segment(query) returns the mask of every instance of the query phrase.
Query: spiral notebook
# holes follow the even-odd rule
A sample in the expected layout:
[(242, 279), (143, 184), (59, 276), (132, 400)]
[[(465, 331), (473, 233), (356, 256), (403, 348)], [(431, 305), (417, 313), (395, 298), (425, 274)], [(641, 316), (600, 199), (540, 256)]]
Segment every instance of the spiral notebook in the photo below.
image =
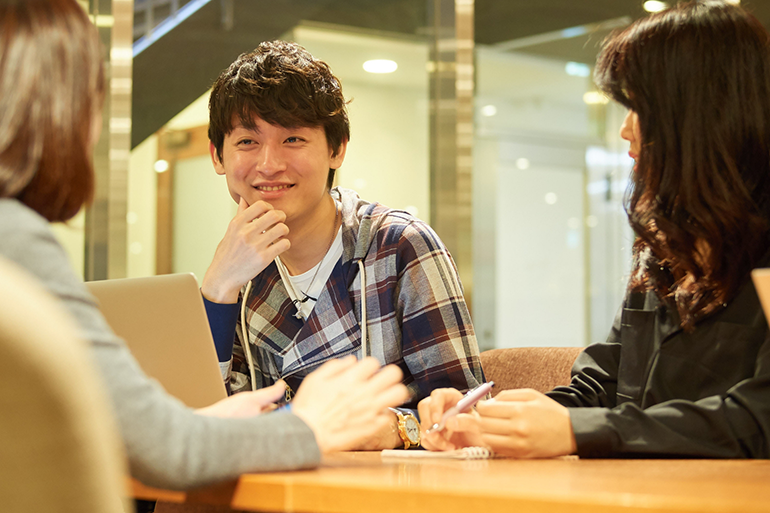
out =
[(407, 450), (385, 450), (381, 451), (381, 458), (413, 459), (458, 459), (465, 460), (494, 458), (494, 453), (490, 450), (483, 447), (468, 447), (450, 451)]

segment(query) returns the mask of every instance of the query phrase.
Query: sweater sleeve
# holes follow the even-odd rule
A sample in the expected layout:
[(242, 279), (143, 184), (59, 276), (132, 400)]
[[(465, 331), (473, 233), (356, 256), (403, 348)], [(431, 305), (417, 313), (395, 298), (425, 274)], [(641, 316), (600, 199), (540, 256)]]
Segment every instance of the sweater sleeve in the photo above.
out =
[(240, 302), (229, 304), (215, 303), (202, 296), (210, 328), (216, 349), (219, 362), (227, 362), (232, 359), (235, 336), (236, 325), (240, 307)]
[(756, 375), (735, 385), (724, 394), (705, 397), (697, 401), (671, 400), (643, 409), (631, 402), (625, 402), (614, 408), (589, 407), (585, 408), (568, 408), (580, 457), (691, 457), (714, 458), (770, 458), (768, 443), (770, 436), (770, 342), (766, 342), (757, 365)]
[(464, 391), (476, 386), (485, 380), (480, 363), (478, 344), (455, 265), (448, 251), (433, 230), (422, 222), (414, 221), (405, 226), (398, 239), (398, 277), (396, 315), (400, 317), (404, 364), (414, 380), (407, 384), (413, 394), (413, 400), (408, 406), (413, 407), (436, 388), (449, 387)]
[(616, 397), (618, 373), (621, 351), (621, 340), (620, 335), (622, 312), (622, 307), (615, 318), (609, 337), (606, 342), (593, 344), (580, 353), (572, 369), (572, 378), (569, 386), (558, 387), (546, 394), (557, 402), (568, 407), (614, 407), (617, 403)]
[[(90, 342), (91, 354), (107, 390), (125, 446), (132, 475), (149, 486), (177, 489), (186, 489), (236, 477), (246, 472), (309, 468), (319, 465), (320, 453), (311, 430), (301, 419), (287, 412), (265, 414), (245, 419), (224, 419), (200, 416), (166, 393), (159, 385), (144, 374), (123, 342), (112, 333), (85, 287), (70, 267), (63, 250), (54, 238), (44, 219), (14, 200), (0, 200), (0, 254), (27, 269), (64, 305), (79, 326), (81, 336)], [(50, 344), (55, 351), (55, 341), (43, 341)]]

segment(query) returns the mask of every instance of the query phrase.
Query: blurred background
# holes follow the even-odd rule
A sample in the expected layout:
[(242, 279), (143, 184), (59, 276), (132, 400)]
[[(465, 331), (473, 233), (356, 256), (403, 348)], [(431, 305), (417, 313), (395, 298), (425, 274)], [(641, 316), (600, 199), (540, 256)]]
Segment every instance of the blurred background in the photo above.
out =
[[(216, 78), (237, 56), (272, 38), (296, 41), (330, 65), (350, 102), (351, 140), (345, 162), (337, 175), (337, 185), (357, 190), (363, 198), (408, 211), (433, 225), (453, 254), (468, 298), (481, 350), (521, 346), (581, 346), (604, 340), (624, 294), (633, 237), (625, 218), (623, 200), (633, 163), (618, 132), (626, 111), (596, 91), (591, 76), (600, 43), (608, 33), (667, 5), (661, 2), (629, 0), (81, 0), (103, 36), (110, 81), (101, 140), (96, 150), (97, 196), (93, 205), (68, 224), (55, 229), (85, 279), (132, 277), (175, 272), (194, 272), (201, 279), (236, 207), (210, 162), (207, 134), (209, 88)], [(743, 5), (770, 27), (770, 1), (744, 0)]]

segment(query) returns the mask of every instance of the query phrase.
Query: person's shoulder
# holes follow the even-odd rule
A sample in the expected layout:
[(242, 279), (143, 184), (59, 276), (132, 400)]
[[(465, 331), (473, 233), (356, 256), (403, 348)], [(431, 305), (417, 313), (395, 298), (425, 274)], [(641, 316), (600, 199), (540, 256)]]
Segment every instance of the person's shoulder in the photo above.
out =
[(398, 246), (402, 252), (406, 251), (410, 253), (421, 254), (430, 253), (436, 251), (445, 251), (445, 247), (439, 236), (428, 223), (416, 217), (405, 210), (394, 209), (378, 204), (370, 214), (379, 219), (377, 232), (384, 244), (393, 244)]
[(42, 242), (49, 243), (55, 239), (49, 225), (48, 221), (39, 214), (16, 199), (2, 198), (0, 202), (0, 246), (2, 246), (2, 253), (17, 251), (24, 251)]
[(36, 212), (15, 198), (0, 198), (0, 231), (17, 231), (35, 229), (43, 229), (48, 232), (48, 221)]

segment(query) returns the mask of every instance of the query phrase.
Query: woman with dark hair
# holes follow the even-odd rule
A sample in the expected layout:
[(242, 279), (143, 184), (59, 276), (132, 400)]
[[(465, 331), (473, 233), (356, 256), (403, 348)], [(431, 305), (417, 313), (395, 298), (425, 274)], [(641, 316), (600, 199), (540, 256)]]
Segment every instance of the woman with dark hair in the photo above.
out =
[[(189, 410), (143, 374), (123, 342), (110, 330), (90, 295), (70, 267), (64, 252), (53, 236), (47, 222), (69, 220), (92, 196), (94, 177), (91, 154), (101, 126), (101, 105), (106, 87), (97, 31), (75, 0), (0, 0), (0, 255), (27, 269), (63, 304), (75, 320), (104, 379), (126, 448), (132, 474), (148, 485), (184, 489), (238, 476), (244, 472), (315, 467), (322, 453), (348, 449), (390, 423), (390, 408), (408, 399), (407, 389), (400, 383), (402, 373), (396, 366), (381, 367), (372, 357), (357, 363), (353, 357), (329, 362), (307, 378), (308, 385), (299, 388), (290, 410), (261, 415), (285, 394), (283, 382), (256, 392), (242, 393), (198, 411)], [(40, 340), (46, 344), (56, 351), (56, 340)]]
[[(630, 155), (636, 160), (627, 207), (629, 220), (636, 233), (633, 270), (625, 300), (606, 343), (588, 346), (575, 363), (571, 384), (543, 395), (530, 390), (503, 391), (493, 400), (480, 403), (475, 413), (454, 418), (443, 433), (426, 436), (424, 445), (440, 450), (473, 443), (489, 446), (496, 452), (517, 457), (546, 457), (576, 453), (582, 457), (661, 457), (770, 458), (770, 331), (750, 278), (751, 269), (770, 265), (770, 38), (761, 24), (743, 8), (722, 2), (690, 2), (642, 19), (607, 39), (596, 65), (598, 87), (630, 109), (620, 133), (630, 144)], [(457, 391), (441, 390), (419, 405), (428, 426), (459, 398)]]

